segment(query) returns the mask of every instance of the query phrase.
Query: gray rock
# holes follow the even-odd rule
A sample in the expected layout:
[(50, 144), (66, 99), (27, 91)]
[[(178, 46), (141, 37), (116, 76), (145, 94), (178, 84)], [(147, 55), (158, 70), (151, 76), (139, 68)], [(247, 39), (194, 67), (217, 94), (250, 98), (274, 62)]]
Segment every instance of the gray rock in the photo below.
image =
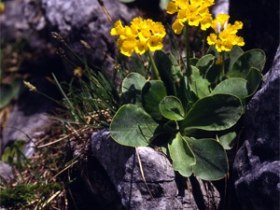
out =
[[(78, 1), (72, 0), (44, 0), (40, 1), (28, 0), (13, 0), (5, 2), (7, 10), (0, 17), (0, 32), (1, 38), (6, 44), (10, 43), (19, 42), (23, 40), (27, 41), (28, 51), (30, 54), (28, 62), (23, 61), (20, 70), (27, 70), (30, 74), (30, 81), (36, 81), (45, 94), (57, 99), (57, 90), (49, 89), (45, 82), (40, 83), (53, 71), (59, 79), (63, 80), (67, 79), (66, 72), (62, 65), (57, 59), (59, 56), (55, 54), (55, 45), (51, 38), (51, 32), (55, 31), (61, 35), (70, 44), (73, 51), (82, 58), (87, 58), (87, 64), (92, 67), (106, 70), (109, 75), (113, 73), (113, 58), (115, 54), (114, 47), (115, 42), (109, 33), (114, 21), (118, 19), (129, 20), (136, 14), (136, 10), (130, 10), (118, 1), (112, 0), (104, 0), (105, 6), (112, 18), (112, 23), (107, 17), (97, 1), (87, 0), (82, 0)], [(28, 105), (22, 106), (21, 101), (16, 105), (7, 124), (3, 130), (3, 138), (1, 139), (1, 151), (8, 144), (15, 140), (31, 140), (46, 129), (50, 124), (45, 114), (53, 109), (53, 106), (48, 106), (47, 100), (39, 100), (34, 94), (26, 99), (21, 95), (23, 103)], [(72, 71), (75, 66), (65, 64), (64, 68)], [(86, 48), (81, 44), (81, 40), (85, 41), (90, 47)], [(33, 153), (30, 149), (28, 154)], [(23, 67), (27, 62), (28, 66)], [(43, 106), (43, 110), (39, 109)]]
[(230, 0), (216, 0), (215, 3), (215, 4), (212, 8), (212, 12), (215, 16), (221, 13), (226, 14), (230, 13), (229, 12), (229, 8)]
[(150, 148), (144, 147), (140, 147), (136, 149), (121, 146), (114, 142), (110, 137), (109, 133), (101, 131), (97, 133), (93, 134), (91, 144), (92, 155), (98, 160), (105, 170), (121, 198), (122, 204), (128, 209), (142, 210), (149, 209), (153, 210), (160, 209), (182, 209), (182, 204), (176, 197), (177, 193), (177, 189), (175, 181), (175, 175), (171, 165), (165, 156), (157, 152)]
[(31, 144), (26, 148), (26, 153), (29, 157), (30, 156), (32, 155), (32, 151), (34, 147), (32, 142), (39, 138), (44, 136), (46, 131), (47, 130), (48, 130), (53, 122), (50, 118), (46, 113), (35, 113), (30, 115), (26, 115), (22, 110), (20, 110), (18, 106), (15, 106), (10, 116), (8, 121), (5, 126), (2, 132), (2, 137), (1, 141), (3, 150), (8, 144), (9, 144), (14, 141), (19, 140), (25, 141), (26, 142)]
[[(109, 35), (110, 30), (116, 20), (121, 19), (126, 23), (140, 12), (136, 9), (129, 9), (118, 1), (112, 0), (104, 0), (104, 5), (107, 9), (109, 16), (97, 1), (87, 0), (76, 1), (72, 0), (67, 1), (61, 0), (43, 0), (39, 1), (29, 0), (12, 0), (6, 2), (6, 12), (0, 16), (0, 29), (1, 38), (7, 43), (19, 42), (24, 40), (27, 44), (28, 50), (31, 54), (30, 58), (32, 62), (36, 63), (38, 59), (38, 55), (42, 55), (44, 58), (48, 56), (53, 57), (56, 51), (55, 48), (57, 44), (61, 47), (61, 40), (54, 41), (51, 36), (52, 32), (56, 32), (61, 35), (64, 40), (71, 46), (72, 51), (83, 59), (87, 59), (87, 63), (90, 67), (100, 69), (104, 68), (110, 76), (112, 73), (114, 61), (113, 57), (116, 55), (115, 46), (115, 39)], [(71, 58), (75, 65), (82, 65), (72, 57)], [(65, 65), (69, 70), (73, 70), (73, 66)], [(86, 48), (81, 42), (81, 40), (88, 44)], [(69, 51), (64, 47), (64, 51)], [(64, 52), (66, 56), (68, 52)]]
[(12, 42), (22, 40), (27, 40), (30, 46), (33, 50), (40, 49), (45, 49), (47, 46), (46, 42), (39, 37), (43, 35), (38, 32), (42, 31), (46, 26), (46, 21), (41, 11), (39, 2), (31, 0), (13, 0), (5, 2), (6, 8), (4, 13), (0, 17), (0, 28), (1, 38), (6, 42)]
[(237, 154), (234, 163), (234, 170), (236, 175), (235, 182), (236, 193), (240, 200), (244, 210), (265, 210), (269, 209), (274, 210), (279, 210), (280, 182), (280, 172), (279, 149), (279, 95), (280, 73), (280, 47), (279, 45), (275, 58), (273, 66), (266, 75), (262, 87), (251, 100), (247, 108), (244, 125), (244, 134), (242, 138), (244, 142)]
[[(100, 164), (104, 168), (109, 180), (114, 186), (121, 200), (122, 204), (126, 209), (137, 210), (172, 210), (174, 209), (195, 210), (199, 208), (197, 202), (201, 202), (204, 204), (199, 204), (209, 209), (217, 209), (220, 201), (219, 193), (211, 183), (192, 178), (197, 181), (197, 187), (187, 179), (183, 179), (179, 187), (172, 166), (165, 155), (148, 147), (139, 147), (135, 149), (121, 146), (111, 139), (108, 131), (103, 130), (93, 134), (91, 140), (91, 154)], [(197, 193), (199, 199), (195, 199), (193, 193), (195, 190)], [(89, 166), (92, 163), (88, 162)]]
[(0, 181), (6, 182), (10, 182), (14, 177), (12, 167), (8, 164), (2, 161), (0, 161)]

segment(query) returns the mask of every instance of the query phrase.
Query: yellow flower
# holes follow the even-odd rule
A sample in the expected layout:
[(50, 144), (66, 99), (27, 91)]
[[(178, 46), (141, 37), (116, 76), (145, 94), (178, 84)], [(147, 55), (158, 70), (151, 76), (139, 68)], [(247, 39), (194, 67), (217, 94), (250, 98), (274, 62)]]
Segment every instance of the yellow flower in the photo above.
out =
[(178, 12), (178, 7), (175, 1), (171, 0), (167, 6), (167, 8), (166, 9), (168, 14), (173, 14), (177, 12)]
[(211, 25), (212, 21), (212, 16), (209, 12), (208, 14), (205, 14), (202, 18), (200, 22), (201, 26), (201, 29), (204, 30), (208, 29)]
[(229, 52), (233, 47), (234, 46), (244, 46), (245, 44), (244, 39), (241, 37), (236, 35), (237, 31), (243, 28), (243, 23), (240, 21), (235, 21), (233, 25), (229, 23), (228, 24), (229, 16), (230, 15), (224, 14), (218, 14), (216, 18), (212, 21), (211, 27), (214, 29), (215, 33), (211, 33), (207, 38), (207, 43), (214, 46), (218, 52), (224, 52), (222, 51)]
[(153, 36), (149, 39), (148, 43), (148, 47), (150, 51), (154, 51), (159, 50), (163, 48), (163, 43), (162, 45), (161, 37), (157, 36)]
[(182, 31), (184, 27), (184, 23), (179, 19), (176, 19), (172, 25), (172, 28), (175, 34), (181, 34)]
[(148, 49), (147, 41), (143, 40), (138, 40), (137, 44), (135, 48), (135, 52), (140, 55), (144, 54)]
[(217, 35), (215, 33), (211, 33), (207, 38), (207, 43), (210, 45), (214, 45), (217, 41)]
[(132, 38), (131, 40), (127, 40), (123, 41), (122, 45), (120, 47), (120, 52), (124, 55), (130, 57), (133, 53), (136, 47), (137, 47), (137, 43), (135, 38), (134, 41)]
[(212, 18), (209, 8), (210, 7), (214, 4), (214, 0), (171, 0), (168, 5), (166, 10), (168, 14), (173, 14), (177, 13), (176, 19), (172, 26), (173, 31), (177, 34), (181, 33), (185, 23), (186, 23), (191, 26), (196, 26), (196, 27), (200, 26), (201, 30), (205, 30), (211, 26)]
[(81, 78), (83, 74), (83, 72), (82, 68), (78, 66), (79, 67), (76, 67), (73, 71), (73, 75), (76, 77)]
[(227, 14), (218, 14), (217, 16), (212, 22), (211, 26), (215, 31), (217, 33), (221, 31), (221, 29), (225, 28), (229, 19), (229, 15)]
[(110, 32), (111, 36), (115, 36), (120, 35), (124, 33), (124, 28), (120, 20), (119, 20), (115, 22), (114, 26), (111, 30)]
[(5, 3), (4, 2), (0, 2), (0, 14), (3, 14), (5, 11)]
[(149, 19), (144, 20), (140, 17), (135, 17), (131, 22), (130, 26), (123, 26), (121, 21), (117, 21), (114, 26), (109, 33), (113, 36), (119, 36), (117, 43), (121, 53), (126, 56), (131, 56), (134, 52), (140, 55), (144, 54), (147, 51), (152, 51), (159, 50), (163, 48), (163, 38), (165, 37), (166, 33), (164, 26), (159, 22), (154, 22), (153, 20)]

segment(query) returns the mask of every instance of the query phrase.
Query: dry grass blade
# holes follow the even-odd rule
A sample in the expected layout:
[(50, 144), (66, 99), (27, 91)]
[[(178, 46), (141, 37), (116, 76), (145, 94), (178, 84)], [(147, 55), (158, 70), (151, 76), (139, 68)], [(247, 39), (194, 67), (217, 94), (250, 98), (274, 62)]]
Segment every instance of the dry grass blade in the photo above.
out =
[(99, 5), (101, 6), (102, 10), (105, 14), (107, 18), (108, 21), (112, 23), (112, 19), (111, 16), (105, 6), (103, 1), (102, 0), (98, 0)]
[(151, 192), (147, 183), (143, 169), (143, 167), (141, 161), (140, 156), (137, 150), (138, 149), (135, 149), (139, 165), (140, 172), (143, 179), (146, 187), (151, 197), (153, 198), (153, 196)]
[(72, 162), (56, 174), (53, 176), (53, 179), (57, 178), (59, 175), (66, 171), (70, 168), (74, 166), (75, 164), (79, 162), (79, 160), (73, 160), (75, 161), (70, 161)]
[(44, 208), (51, 203), (52, 199), (53, 200), (62, 193), (62, 191), (58, 191), (52, 195), (42, 206), (42, 208)]

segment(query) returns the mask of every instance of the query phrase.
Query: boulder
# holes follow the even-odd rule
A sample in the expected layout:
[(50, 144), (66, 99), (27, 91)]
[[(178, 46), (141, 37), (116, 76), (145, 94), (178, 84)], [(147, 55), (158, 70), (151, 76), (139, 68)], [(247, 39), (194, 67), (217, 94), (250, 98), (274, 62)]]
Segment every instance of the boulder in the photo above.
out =
[[(123, 4), (118, 1), (112, 0), (103, 1), (105, 9), (96, 1), (88, 0), (75, 1), (53, 0), (44, 0), (40, 1), (28, 0), (13, 0), (5, 2), (6, 8), (5, 12), (0, 15), (0, 35), (5, 45), (16, 43), (24, 43), (23, 53), (30, 55), (22, 61), (18, 68), (18, 72), (24, 74), (29, 73), (28, 81), (35, 85), (40, 91), (55, 99), (61, 98), (61, 94), (54, 85), (49, 82), (47, 77), (52, 77), (51, 73), (55, 74), (59, 81), (67, 81), (72, 70), (81, 63), (73, 58), (72, 63), (63, 62), (56, 53), (56, 48), (63, 49), (65, 54), (73, 53), (87, 60), (87, 64), (92, 67), (99, 69), (104, 68), (108, 75), (113, 74), (113, 58), (116, 54), (114, 45), (115, 43), (109, 32), (114, 23), (118, 18), (127, 21), (137, 14), (137, 9), (130, 10)], [(22, 92), (5, 126), (2, 131), (1, 144), (1, 152), (9, 144), (16, 140), (23, 140), (28, 141), (37, 136), (36, 132), (43, 132), (52, 125), (47, 118), (46, 113), (51, 113), (55, 108), (54, 104), (36, 93), (27, 93), (27, 90)], [(65, 43), (71, 44), (71, 50), (67, 49)], [(51, 36), (54, 31), (57, 35), (55, 39)]]
[(280, 73), (280, 47), (279, 45), (272, 67), (264, 77), (264, 81), (261, 88), (251, 100), (247, 107), (244, 123), (244, 132), (240, 141), (244, 142), (238, 151), (233, 166), (235, 174), (235, 183), (236, 193), (244, 210), (279, 210), (280, 182), (279, 139), (279, 95)]
[[(77, 182), (84, 183), (82, 189), (92, 189), (86, 194), (91, 201), (96, 200), (97, 194), (97, 190), (103, 197), (103, 202), (99, 198), (98, 203), (118, 203), (125, 209), (136, 210), (158, 210), (162, 209), (167, 210), (172, 210), (176, 209), (185, 210), (212, 209), (218, 209), (220, 201), (220, 195), (212, 183), (203, 181), (192, 177), (189, 179), (184, 178), (175, 173), (169, 160), (164, 154), (149, 147), (141, 147), (135, 148), (125, 147), (118, 144), (111, 139), (109, 132), (105, 130), (93, 133), (90, 143), (89, 154), (87, 162), (82, 174), (88, 174), (84, 176), (79, 173)], [(79, 196), (75, 196), (71, 198), (76, 203), (84, 203), (88, 202)], [(109, 183), (110, 187), (97, 187), (103, 185), (99, 183)], [(114, 194), (114, 196), (105, 196), (110, 194)], [(72, 186), (69, 191), (74, 191)], [(75, 187), (78, 184), (73, 183)], [(97, 177), (102, 177), (102, 179), (96, 178)], [(95, 209), (103, 209), (97, 207)]]

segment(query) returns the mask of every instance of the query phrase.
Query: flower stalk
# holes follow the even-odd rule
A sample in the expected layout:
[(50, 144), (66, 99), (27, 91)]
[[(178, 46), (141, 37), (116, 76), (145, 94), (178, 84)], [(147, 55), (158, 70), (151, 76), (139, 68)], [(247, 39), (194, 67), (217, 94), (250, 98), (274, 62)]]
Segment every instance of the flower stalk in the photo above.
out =
[(152, 65), (152, 69), (154, 74), (154, 77), (159, 80), (160, 80), (160, 76), (159, 71), (157, 67), (153, 57), (152, 52), (149, 51), (148, 54), (150, 61)]

